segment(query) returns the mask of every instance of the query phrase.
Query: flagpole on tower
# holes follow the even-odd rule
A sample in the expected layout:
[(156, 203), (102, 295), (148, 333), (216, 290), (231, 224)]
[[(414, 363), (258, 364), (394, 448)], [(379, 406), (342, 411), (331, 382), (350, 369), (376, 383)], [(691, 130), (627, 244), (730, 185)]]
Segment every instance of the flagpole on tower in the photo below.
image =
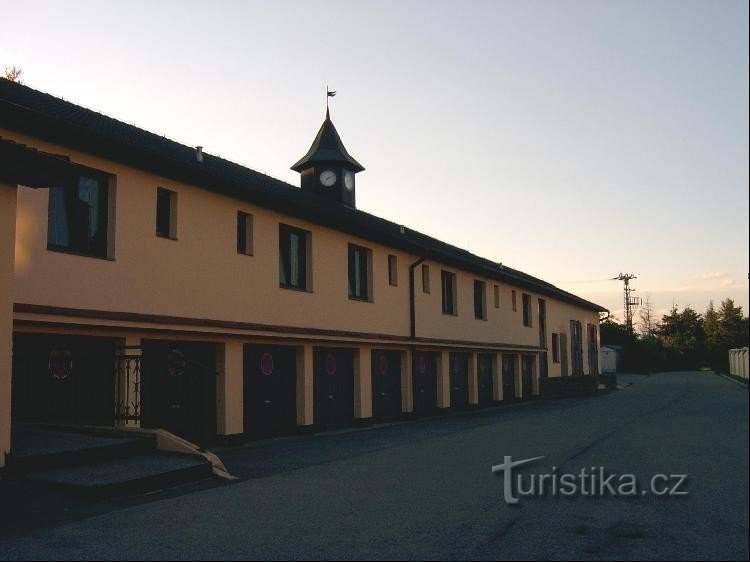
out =
[(326, 89), (326, 117), (329, 118), (329, 98), (333, 97), (336, 95), (336, 91), (331, 91), (327, 84)]

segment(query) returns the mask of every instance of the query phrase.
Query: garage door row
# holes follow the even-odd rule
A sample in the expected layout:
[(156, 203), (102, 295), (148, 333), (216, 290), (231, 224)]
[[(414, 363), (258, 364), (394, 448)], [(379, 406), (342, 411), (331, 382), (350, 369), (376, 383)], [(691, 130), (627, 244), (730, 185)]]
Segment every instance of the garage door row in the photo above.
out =
[[(244, 432), (259, 437), (289, 434), (297, 431), (298, 407), (297, 347), (269, 345), (245, 345), (244, 352)], [(313, 365), (313, 405), (314, 427), (318, 430), (334, 429), (352, 424), (355, 419), (355, 350), (350, 348), (320, 348), (314, 348)], [(496, 366), (493, 354), (481, 354), (477, 354), (477, 405), (481, 407), (503, 402), (514, 401), (519, 394), (526, 397), (532, 396), (534, 356), (502, 355), (502, 390), (494, 388)], [(398, 420), (402, 415), (403, 408), (402, 385), (402, 352), (397, 350), (373, 349), (371, 356), (372, 419), (382, 422)], [(439, 353), (419, 351), (413, 354), (412, 381), (413, 411), (416, 416), (432, 415), (439, 411)], [(457, 410), (468, 408), (470, 404), (470, 353), (457, 352), (449, 354), (450, 409)], [(519, 359), (521, 370), (516, 377)], [(517, 391), (517, 378), (521, 386)]]
[[(296, 433), (304, 394), (308, 396), (308, 410), (301, 415), (318, 430), (348, 426), (358, 417), (389, 421), (401, 418), (405, 403), (410, 403), (416, 416), (435, 414), (441, 406), (462, 410), (475, 401), (479, 407), (533, 395), (533, 355), (503, 354), (499, 366), (496, 354), (476, 354), (476, 378), (470, 376), (474, 361), (470, 353), (441, 353), (420, 351), (410, 354), (399, 350), (373, 349), (371, 355), (369, 388), (361, 388), (356, 371), (361, 356), (355, 348), (312, 347), (312, 380), (301, 380), (298, 356), (302, 347), (250, 344), (243, 346), (243, 385), (244, 401), (241, 414), (244, 432), (258, 437)], [(14, 337), (12, 410), (16, 421), (110, 426), (124, 421), (140, 423), (145, 428), (163, 428), (196, 443), (210, 443), (217, 434), (217, 345), (208, 342), (143, 340), (137, 363), (116, 353), (116, 340), (102, 337), (63, 336), (52, 334), (18, 334)], [(357, 405), (355, 396), (368, 403)], [(413, 363), (404, 368), (406, 358)], [(502, 377), (494, 376), (499, 367)]]

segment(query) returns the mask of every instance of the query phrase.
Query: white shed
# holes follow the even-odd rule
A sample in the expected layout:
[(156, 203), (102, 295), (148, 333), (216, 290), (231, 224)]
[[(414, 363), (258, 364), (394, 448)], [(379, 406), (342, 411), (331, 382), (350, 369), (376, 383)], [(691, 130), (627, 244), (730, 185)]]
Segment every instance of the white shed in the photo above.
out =
[(617, 372), (618, 354), (618, 350), (612, 347), (606, 346), (601, 346), (600, 351), (600, 359), (601, 371), (603, 374), (608, 373), (613, 373)]

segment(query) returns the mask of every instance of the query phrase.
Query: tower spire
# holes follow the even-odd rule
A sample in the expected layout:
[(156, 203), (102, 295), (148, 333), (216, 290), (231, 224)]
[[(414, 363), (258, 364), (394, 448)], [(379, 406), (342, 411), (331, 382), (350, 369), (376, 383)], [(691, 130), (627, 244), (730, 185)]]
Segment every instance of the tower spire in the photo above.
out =
[(336, 96), (336, 91), (330, 89), (326, 86), (326, 117), (307, 153), (290, 168), (301, 174), (301, 189), (314, 193), (323, 199), (342, 204), (355, 208), (355, 174), (364, 170), (363, 166), (348, 153), (330, 117), (329, 98)]

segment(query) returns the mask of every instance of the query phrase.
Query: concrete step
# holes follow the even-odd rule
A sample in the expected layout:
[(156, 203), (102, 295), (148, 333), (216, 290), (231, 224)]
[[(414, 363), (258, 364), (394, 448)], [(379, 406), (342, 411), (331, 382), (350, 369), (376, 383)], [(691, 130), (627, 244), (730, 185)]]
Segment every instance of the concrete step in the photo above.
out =
[(19, 426), (13, 430), (12, 449), (8, 459), (8, 467), (14, 474), (21, 475), (37, 471), (75, 466), (85, 464), (97, 463), (146, 453), (157, 449), (154, 436), (142, 436), (134, 437), (105, 435), (47, 429), (25, 426)]
[(212, 478), (212, 465), (202, 457), (175, 453), (153, 452), (95, 463), (33, 472), (24, 476), (27, 480), (67, 490), (88, 498), (96, 498), (133, 495), (173, 487), (184, 484)]

